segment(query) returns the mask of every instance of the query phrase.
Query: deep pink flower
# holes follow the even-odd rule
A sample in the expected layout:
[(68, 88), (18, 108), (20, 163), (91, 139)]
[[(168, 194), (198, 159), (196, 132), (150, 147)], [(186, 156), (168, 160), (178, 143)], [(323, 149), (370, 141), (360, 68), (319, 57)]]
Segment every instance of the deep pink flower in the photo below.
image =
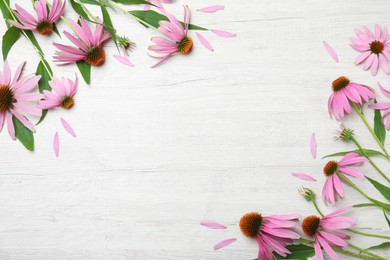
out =
[(54, 27), (54, 23), (61, 17), (65, 9), (65, 5), (66, 1), (62, 4), (62, 0), (53, 0), (52, 7), (48, 13), (48, 7), (45, 0), (39, 0), (35, 2), (35, 7), (37, 15), (37, 19), (17, 4), (15, 4), (16, 10), (18, 10), (13, 12), (20, 22), (9, 20), (7, 21), (12, 25), (23, 30), (27, 30), (36, 31), (42, 35), (48, 35), (52, 33)]
[(351, 102), (359, 106), (361, 106), (369, 100), (375, 98), (375, 93), (370, 87), (356, 83), (352, 82), (347, 78), (342, 76), (332, 82), (332, 88), (333, 92), (328, 100), (328, 111), (331, 117), (333, 115), (337, 120), (341, 120), (344, 116), (352, 112)]
[(337, 216), (337, 214), (343, 212), (352, 208), (353, 207), (348, 207), (339, 209), (321, 218), (316, 216), (309, 216), (304, 219), (302, 223), (302, 229), (306, 235), (314, 239), (314, 246), (316, 258), (318, 260), (322, 260), (324, 259), (321, 246), (329, 256), (334, 260), (339, 260), (340, 258), (331, 247), (336, 247), (343, 248), (348, 246), (348, 243), (344, 240), (349, 239), (348, 235), (338, 230), (343, 229), (353, 228), (356, 224), (356, 220), (348, 217), (342, 216)]
[(56, 62), (61, 62), (65, 64), (70, 63), (76, 62), (84, 60), (89, 64), (93, 66), (99, 66), (103, 64), (105, 60), (105, 52), (103, 48), (103, 43), (111, 37), (108, 32), (104, 30), (103, 26), (99, 24), (96, 27), (94, 33), (92, 33), (91, 29), (84, 19), (80, 18), (80, 22), (81, 26), (74, 21), (69, 18), (69, 22), (75, 31), (76, 32), (74, 36), (67, 31), (63, 31), (64, 35), (77, 47), (69, 46), (57, 43), (52, 43), (58, 50), (55, 54), (54, 58)]
[(38, 107), (42, 109), (52, 109), (56, 107), (61, 107), (64, 109), (70, 109), (74, 104), (74, 95), (76, 94), (78, 86), (78, 80), (73, 81), (69, 79), (63, 78), (58, 78), (54, 77), (53, 80), (49, 81), (49, 85), (50, 85), (53, 91), (44, 90), (43, 92), (45, 96), (43, 100), (40, 101)]
[(0, 133), (6, 120), (7, 123), (8, 131), (12, 139), (16, 140), (14, 124), (12, 119), (14, 115), (22, 124), (33, 132), (35, 132), (35, 126), (23, 115), (41, 116), (41, 110), (36, 107), (36, 102), (41, 99), (42, 95), (37, 93), (30, 93), (38, 86), (38, 82), (42, 76), (29, 76), (21, 77), (21, 73), (25, 63), (22, 63), (17, 69), (14, 75), (13, 79), (11, 79), (12, 76), (10, 67), (7, 61), (4, 61), (3, 70), (0, 74)]
[(338, 197), (344, 198), (344, 191), (339, 177), (337, 174), (347, 175), (358, 178), (358, 179), (365, 180), (364, 175), (358, 171), (349, 167), (359, 165), (364, 162), (369, 161), (364, 157), (360, 156), (355, 153), (347, 153), (339, 162), (335, 161), (329, 161), (325, 166), (323, 171), (326, 177), (326, 181), (323, 188), (322, 193), (322, 197), (325, 202), (334, 205)]
[[(270, 260), (274, 259), (273, 252), (285, 257), (286, 255), (291, 253), (286, 247), (287, 245), (292, 243), (293, 239), (297, 239), (301, 236), (290, 229), (297, 228), (298, 214), (282, 215), (277, 215), (263, 216), (259, 213), (255, 212), (251, 212), (244, 215), (241, 219), (239, 225), (243, 234), (248, 237), (256, 240), (259, 246), (258, 259)], [(236, 238), (229, 238), (217, 243), (214, 247), (215, 250), (222, 248), (236, 241)], [(222, 229), (226, 228), (225, 226), (214, 222), (202, 222), (202, 225), (210, 228), (214, 228)]]
[(367, 27), (363, 27), (364, 31), (359, 29), (355, 29), (355, 33), (359, 37), (350, 39), (352, 43), (351, 45), (356, 51), (362, 52), (355, 61), (356, 65), (360, 64), (364, 62), (363, 69), (367, 70), (371, 68), (372, 75), (376, 75), (378, 71), (379, 67), (387, 74), (390, 72), (388, 61), (390, 58), (390, 36), (387, 27), (382, 28), (378, 25), (375, 25), (374, 29), (374, 33), (370, 31)]

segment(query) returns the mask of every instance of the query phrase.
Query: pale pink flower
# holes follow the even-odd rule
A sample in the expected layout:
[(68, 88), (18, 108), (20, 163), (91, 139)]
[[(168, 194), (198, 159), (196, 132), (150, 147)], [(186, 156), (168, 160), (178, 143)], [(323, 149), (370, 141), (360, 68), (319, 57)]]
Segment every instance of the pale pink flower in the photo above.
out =
[(36, 31), (42, 35), (48, 35), (52, 33), (54, 27), (54, 23), (61, 17), (65, 9), (66, 0), (63, 4), (61, 0), (53, 0), (53, 2), (49, 12), (48, 11), (48, 7), (45, 0), (39, 0), (35, 2), (35, 7), (37, 15), (37, 19), (17, 4), (15, 4), (16, 9), (17, 10), (13, 12), (20, 22), (9, 20), (7, 21), (12, 25), (23, 30), (27, 30)]
[(349, 217), (341, 216), (336, 215), (343, 212), (352, 208), (353, 207), (347, 207), (345, 208), (339, 209), (321, 218), (316, 216), (309, 216), (304, 219), (302, 223), (302, 229), (306, 235), (314, 239), (314, 246), (316, 258), (318, 260), (323, 260), (324, 258), (321, 246), (329, 256), (334, 260), (339, 260), (340, 258), (331, 247), (336, 247), (343, 248), (348, 246), (348, 243), (344, 240), (349, 239), (348, 235), (338, 230), (343, 229), (353, 228), (356, 224), (356, 220)]
[(332, 82), (332, 88), (333, 92), (328, 100), (328, 111), (331, 117), (333, 115), (337, 120), (341, 120), (346, 115), (352, 112), (351, 102), (360, 107), (370, 99), (374, 99), (375, 95), (374, 91), (370, 87), (356, 83), (352, 82), (347, 78), (342, 76)]
[[(390, 131), (390, 102), (381, 102), (379, 103), (375, 103), (370, 105), (369, 107), (374, 109), (381, 110), (383, 111), (382, 116), (382, 123), (388, 131), (389, 129)], [(378, 83), (380, 91), (385, 95), (385, 96), (390, 97), (390, 91), (383, 88), (381, 84), (379, 83)]]
[(374, 33), (370, 31), (367, 27), (363, 27), (364, 31), (355, 28), (355, 32), (358, 37), (349, 39), (352, 41), (351, 47), (360, 52), (362, 52), (355, 61), (355, 66), (364, 62), (363, 67), (364, 71), (365, 70), (371, 69), (371, 74), (376, 75), (378, 71), (379, 67), (387, 74), (390, 72), (388, 61), (390, 58), (390, 36), (387, 27), (381, 28), (377, 23), (374, 27)]
[(0, 70), (0, 133), (6, 120), (7, 123), (8, 131), (12, 139), (16, 139), (13, 121), (13, 116), (17, 119), (26, 127), (33, 132), (35, 132), (35, 127), (24, 115), (41, 116), (42, 111), (36, 107), (36, 102), (42, 98), (41, 94), (31, 92), (38, 86), (38, 82), (42, 76), (29, 76), (21, 77), (21, 73), (25, 63), (22, 63), (17, 69), (12, 79), (12, 76), (10, 67), (7, 61), (4, 61), (2, 73)]
[(61, 107), (64, 109), (69, 109), (73, 107), (74, 103), (74, 95), (76, 94), (78, 86), (78, 80), (73, 81), (64, 77), (60, 78), (54, 77), (49, 83), (50, 87), (51, 85), (52, 91), (44, 90), (43, 93), (46, 96), (39, 103), (38, 107), (42, 109), (52, 109), (56, 107)]
[[(283, 215), (277, 215), (263, 216), (259, 213), (255, 212), (251, 212), (244, 215), (240, 220), (239, 226), (243, 234), (249, 238), (254, 239), (257, 241), (259, 248), (258, 255), (258, 259), (270, 260), (274, 259), (273, 252), (285, 257), (286, 255), (291, 253), (286, 247), (287, 245), (292, 243), (293, 239), (297, 239), (301, 236), (295, 232), (291, 230), (298, 227), (297, 222), (299, 215), (297, 214)], [(236, 238), (228, 238), (218, 243), (214, 246), (214, 250), (217, 250), (231, 244), (237, 240)], [(208, 221), (201, 224), (212, 229), (222, 229), (227, 228), (223, 225), (218, 223)]]
[(329, 203), (334, 205), (338, 197), (343, 198), (344, 196), (344, 192), (340, 178), (337, 174), (342, 174), (345, 178), (346, 175), (358, 178), (358, 179), (365, 180), (364, 175), (357, 170), (349, 167), (356, 166), (368, 161), (365, 157), (360, 156), (355, 153), (347, 153), (339, 162), (335, 161), (329, 161), (324, 167), (323, 171), (326, 177), (326, 180), (322, 192), (322, 197), (325, 203)]
[(93, 66), (99, 66), (103, 64), (105, 60), (105, 52), (103, 48), (103, 43), (111, 37), (108, 32), (104, 30), (103, 26), (99, 24), (96, 27), (95, 31), (92, 33), (91, 29), (84, 19), (80, 18), (80, 22), (81, 26), (71, 19), (67, 19), (75, 31), (75, 36), (66, 31), (62, 33), (77, 47), (69, 46), (57, 43), (52, 44), (58, 49), (55, 54), (54, 58), (56, 62), (60, 62), (64, 64), (76, 62), (84, 60), (89, 64)]

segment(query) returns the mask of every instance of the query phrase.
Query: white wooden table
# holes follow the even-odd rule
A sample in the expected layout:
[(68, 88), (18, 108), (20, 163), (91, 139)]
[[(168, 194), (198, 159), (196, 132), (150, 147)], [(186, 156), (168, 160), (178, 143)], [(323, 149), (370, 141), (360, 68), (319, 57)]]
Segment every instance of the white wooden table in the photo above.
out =
[[(85, 85), (81, 79), (75, 107), (70, 111), (59, 110), (49, 113), (45, 121), (37, 127), (35, 153), (27, 152), (20, 143), (12, 141), (5, 130), (0, 135), (0, 259), (253, 259), (257, 254), (257, 245), (241, 236), (237, 224), (240, 217), (248, 211), (260, 211), (265, 214), (300, 213), (304, 215), (315, 214), (315, 209), (296, 192), (301, 185), (313, 188), (319, 195), (324, 181), (322, 167), (328, 161), (312, 160), (308, 144), (311, 134), (317, 133), (319, 157), (328, 153), (351, 149), (352, 146), (332, 141), (340, 123), (329, 119), (326, 106), (331, 81), (343, 74), (359, 82), (375, 86), (377, 81), (390, 88), (390, 79), (381, 72), (376, 78), (352, 64), (357, 54), (348, 44), (355, 27), (366, 25), (372, 28), (375, 23), (390, 27), (389, 12), (390, 2), (385, 0), (370, 1), (256, 0), (242, 1), (226, 0), (180, 1), (166, 8), (181, 17), (181, 5), (187, 3), (193, 12), (193, 23), (210, 28), (216, 28), (238, 33), (238, 38), (226, 39), (207, 34), (215, 49), (213, 54), (197, 43), (190, 57), (176, 57), (157, 69), (149, 69), (155, 61), (146, 55), (151, 36), (158, 35), (122, 15), (111, 15), (120, 34), (128, 35), (138, 46), (130, 58), (137, 66), (133, 68), (125, 67), (111, 57), (117, 52), (112, 42), (108, 43), (106, 64), (100, 68), (93, 68), (91, 86)], [(370, 232), (390, 234), (381, 211), (371, 208), (350, 214), (358, 218), (360, 230)], [(9, 62), (14, 67), (22, 61), (28, 60), (25, 72), (33, 73), (38, 63), (37, 57), (25, 40), (21, 39), (10, 53)], [(361, 122), (353, 115), (347, 121), (364, 145), (374, 143)], [(51, 41), (65, 42), (54, 35), (48, 38), (37, 37), (49, 60), (54, 51)], [(318, 179), (318, 183), (305, 183), (291, 176), (292, 171), (310, 172)], [(219, 221), (229, 226), (227, 230), (211, 230), (198, 225), (204, 219)], [(225, 4), (226, 10), (213, 14), (198, 13), (195, 9), (212, 4)], [(221, 239), (238, 236), (239, 242), (215, 252), (211, 247)], [(347, 198), (336, 206), (365, 202), (359, 194), (347, 188)], [(340, 63), (335, 63), (322, 48), (324, 39), (339, 53)], [(59, 67), (53, 64), (56, 75), (74, 77), (75, 65)], [(75, 140), (61, 128), (60, 116), (71, 123), (78, 135)], [(59, 158), (55, 158), (52, 148), (54, 131), (59, 131), (61, 148)], [(377, 244), (379, 240), (353, 236), (352, 241), (363, 247)], [(380, 198), (366, 181), (362, 186), (370, 193)], [(17, 0), (19, 4), (32, 8), (29, 0)], [(365, 166), (366, 172), (379, 179), (371, 167)], [(324, 211), (329, 212), (335, 208), (325, 206), (319, 201)], [(66, 16), (77, 18), (69, 7)], [(64, 23), (59, 22), (59, 30), (67, 29)], [(5, 24), (0, 23), (0, 32), (5, 32)], [(390, 252), (377, 252), (390, 258)], [(380, 162), (388, 172), (389, 166)]]

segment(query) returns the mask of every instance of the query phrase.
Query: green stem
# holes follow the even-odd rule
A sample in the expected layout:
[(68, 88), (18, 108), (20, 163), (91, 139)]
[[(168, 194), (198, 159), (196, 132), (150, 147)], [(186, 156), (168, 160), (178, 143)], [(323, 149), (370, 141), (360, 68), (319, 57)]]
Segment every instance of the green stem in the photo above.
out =
[(362, 120), (377, 142), (378, 144), (381, 148), (385, 154), (388, 160), (389, 159), (390, 161), (390, 157), (386, 149), (382, 143), (381, 142), (376, 135), (374, 131), (370, 125), (367, 121), (365, 117), (355, 103), (351, 102), (352, 105), (354, 109)]
[(372, 160), (367, 154), (360, 144), (358, 142), (354, 137), (351, 137), (351, 139), (358, 148), (362, 153), (369, 161), (373, 167), (377, 170), (379, 174), (389, 182), (390, 182), (390, 178), (386, 176)]
[(335, 173), (339, 176), (338, 177), (345, 181), (347, 183), (353, 188), (360, 193), (366, 198), (370, 201), (374, 203), (377, 207), (379, 207), (376, 203), (375, 199), (372, 198), (365, 193), (365, 192), (360, 189), (352, 182), (342, 174), (338, 172), (337, 173)]
[(390, 236), (383, 235), (377, 234), (373, 234), (367, 233), (353, 229), (346, 229), (349, 231), (353, 233), (359, 234), (364, 236), (373, 237), (381, 238), (390, 240)]
[(385, 260), (387, 259), (383, 258), (382, 257), (371, 252), (361, 248), (351, 243), (348, 243), (349, 246), (359, 251), (372, 256), (376, 258), (373, 259), (378, 259)]
[[(53, 76), (51, 72), (47, 66), (46, 61), (44, 58), (44, 54), (37, 48), (28, 36), (24, 30), (20, 30), (27, 40), (31, 45), (39, 57), (40, 60), (47, 72), (51, 80), (53, 77)], [(3, 1), (4, 5), (6, 6), (8, 10), (14, 21), (18, 21), (7, 2), (4, 0)]]
[(314, 199), (313, 197), (312, 202), (318, 213), (322, 216), (324, 216), (324, 215), (320, 209), (319, 208), (315, 200), (315, 197)]

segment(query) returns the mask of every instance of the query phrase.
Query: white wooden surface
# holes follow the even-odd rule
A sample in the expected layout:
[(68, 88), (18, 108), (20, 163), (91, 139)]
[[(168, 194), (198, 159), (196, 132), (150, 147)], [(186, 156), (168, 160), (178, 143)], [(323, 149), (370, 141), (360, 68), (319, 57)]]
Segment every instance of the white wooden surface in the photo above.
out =
[[(386, 86), (390, 86), (389, 77), (380, 73), (376, 78), (352, 64), (357, 53), (349, 47), (348, 40), (356, 26), (380, 24), (389, 27), (390, 2), (385, 0), (370, 1), (256, 0), (242, 1), (226, 0), (178, 1), (176, 5), (166, 6), (169, 10), (181, 16), (181, 5), (187, 3), (193, 11), (193, 23), (238, 33), (238, 38), (224, 39), (207, 34), (216, 51), (212, 54), (197, 43), (190, 57), (176, 57), (158, 69), (149, 69), (154, 61), (145, 54), (152, 35), (158, 35), (122, 15), (112, 15), (120, 34), (127, 34), (138, 45), (131, 59), (138, 66), (129, 68), (117, 63), (112, 57), (116, 50), (111, 42), (107, 46), (108, 58), (104, 66), (93, 70), (93, 78), (90, 87), (81, 82), (74, 110), (52, 112), (38, 128), (35, 153), (28, 152), (17, 142), (13, 142), (4, 130), (0, 135), (0, 259), (254, 259), (258, 247), (240, 235), (237, 224), (240, 216), (248, 211), (260, 211), (265, 214), (298, 213), (306, 215), (315, 213), (313, 207), (301, 198), (296, 190), (303, 184), (320, 193), (324, 179), (321, 172), (325, 161), (311, 159), (308, 145), (311, 133), (317, 133), (319, 156), (353, 147), (331, 140), (339, 124), (329, 119), (326, 107), (331, 81), (342, 74), (358, 82), (373, 85), (379, 80)], [(380, 211), (370, 208), (351, 214), (359, 219), (359, 230), (387, 234), (389, 230)], [(10, 53), (9, 62), (14, 66), (27, 59), (26, 73), (33, 73), (39, 60), (25, 40), (21, 39)], [(355, 129), (361, 142), (368, 145), (373, 141), (357, 118), (351, 117), (346, 122)], [(318, 183), (304, 183), (290, 176), (291, 171), (307, 171), (319, 179)], [(37, 36), (49, 59), (53, 52), (52, 41), (65, 42), (54, 35), (48, 38)], [(228, 230), (210, 230), (198, 225), (202, 219), (214, 220), (227, 224)], [(221, 239), (238, 236), (240, 241), (215, 253), (211, 247)], [(198, 13), (195, 9), (212, 4), (225, 4), (227, 9), (215, 14)], [(341, 62), (337, 65), (325, 52), (322, 45), (324, 39), (338, 51)], [(60, 124), (59, 117), (67, 118), (78, 134), (76, 140), (64, 132)], [(365, 201), (355, 192), (347, 188), (347, 198), (337, 206), (342, 206)], [(53, 66), (57, 76), (74, 76), (75, 66)], [(60, 158), (55, 158), (52, 149), (54, 131), (59, 131), (61, 144)], [(364, 247), (377, 244), (379, 240), (353, 236), (352, 241)], [(379, 198), (367, 182), (361, 185), (370, 193)], [(18, 1), (19, 4), (32, 8), (29, 0)], [(68, 7), (67, 16), (75, 18), (75, 14)], [(379, 178), (368, 165), (367, 173)], [(5, 25), (1, 22), (0, 31), (4, 33)], [(329, 213), (334, 207), (323, 207)], [(381, 254), (390, 258), (389, 251)], [(59, 23), (61, 31), (67, 27)], [(381, 163), (388, 172), (388, 165)]]

